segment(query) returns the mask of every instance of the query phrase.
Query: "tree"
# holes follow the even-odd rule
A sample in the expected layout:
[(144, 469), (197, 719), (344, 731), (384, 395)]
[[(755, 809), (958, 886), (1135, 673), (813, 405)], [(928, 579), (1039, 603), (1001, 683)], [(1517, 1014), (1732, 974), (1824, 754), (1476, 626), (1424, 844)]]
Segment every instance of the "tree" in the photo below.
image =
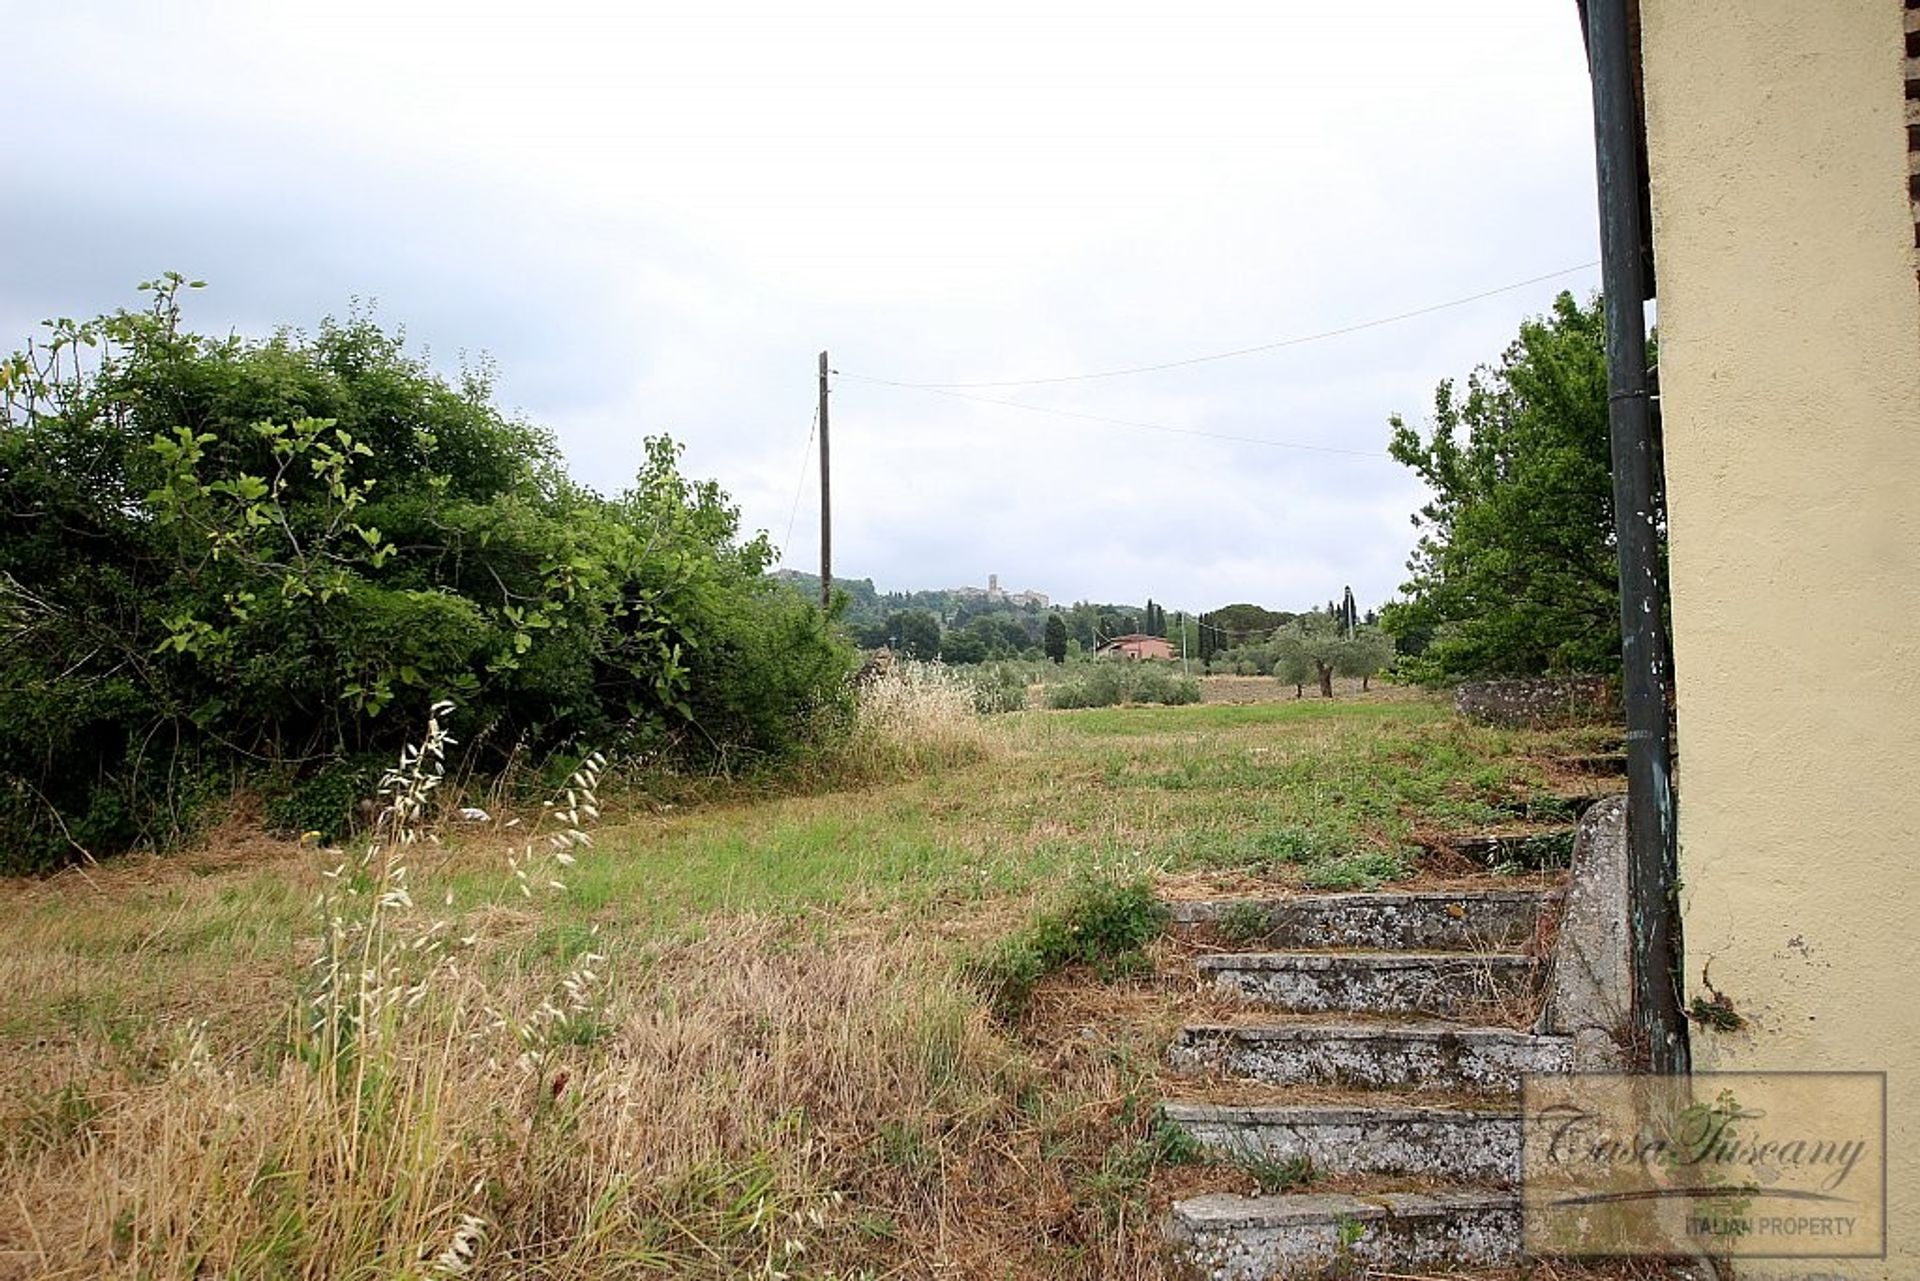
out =
[(1371, 626), (1363, 626), (1355, 629), (1352, 637), (1343, 641), (1335, 656), (1336, 673), (1348, 678), (1357, 677), (1361, 680), (1363, 692), (1369, 688), (1371, 677), (1379, 672), (1392, 660), (1394, 653), (1392, 639)]
[(1296, 685), (1296, 696), (1301, 696), (1306, 680), (1317, 680), (1323, 698), (1333, 698), (1333, 676), (1360, 676), (1364, 681), (1383, 667), (1391, 652), (1390, 644), (1377, 633), (1367, 632), (1348, 639), (1331, 616), (1311, 611), (1279, 629), (1266, 651), (1272, 654), (1271, 670), (1278, 680)]
[(1283, 611), (1272, 611), (1250, 603), (1236, 603), (1223, 606), (1209, 615), (1213, 623), (1224, 635), (1220, 637), (1217, 648), (1224, 648), (1258, 639), (1263, 639), (1266, 634), (1290, 621), (1294, 615)]
[(1272, 675), (1283, 684), (1294, 684), (1297, 698), (1303, 697), (1304, 683), (1315, 675), (1315, 667), (1305, 641), (1303, 623), (1296, 623), (1278, 633), (1272, 643)]
[(888, 619), (888, 639), (890, 647), (909, 657), (929, 661), (939, 656), (941, 649), (941, 629), (938, 620), (926, 609), (895, 611)]
[(1044, 630), (1044, 649), (1048, 659), (1057, 664), (1063, 664), (1067, 656), (1068, 634), (1065, 622), (1058, 613), (1052, 613), (1047, 618)]
[(993, 655), (977, 633), (970, 629), (946, 631), (940, 645), (940, 655), (943, 661), (952, 664), (973, 664), (987, 661)]
[(1404, 598), (1383, 610), (1383, 624), (1407, 652), (1426, 643), (1412, 670), (1428, 681), (1565, 671), (1603, 672), (1617, 669), (1620, 657), (1603, 315), (1598, 297), (1584, 307), (1562, 292), (1547, 317), (1526, 321), (1498, 364), (1472, 372), (1462, 395), (1450, 380), (1438, 385), (1429, 438), (1394, 415), (1389, 453), (1424, 479), (1434, 496), (1413, 518), (1421, 534), (1410, 561)]

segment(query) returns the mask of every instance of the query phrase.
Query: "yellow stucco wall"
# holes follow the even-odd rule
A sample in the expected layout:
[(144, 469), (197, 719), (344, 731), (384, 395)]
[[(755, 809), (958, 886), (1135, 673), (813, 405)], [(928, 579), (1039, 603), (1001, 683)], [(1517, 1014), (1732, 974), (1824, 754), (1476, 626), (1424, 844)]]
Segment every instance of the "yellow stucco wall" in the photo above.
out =
[(1883, 1264), (1742, 1266), (1741, 1275), (1920, 1277), (1920, 724), (1920, 299), (1908, 189), (1901, 0), (1642, 0), (1672, 553), (1684, 924), (1691, 996), (1704, 966), (1751, 1024), (1738, 1034), (1694, 1033), (1696, 1067), (1882, 1069), (1890, 1072), (1890, 1259)]

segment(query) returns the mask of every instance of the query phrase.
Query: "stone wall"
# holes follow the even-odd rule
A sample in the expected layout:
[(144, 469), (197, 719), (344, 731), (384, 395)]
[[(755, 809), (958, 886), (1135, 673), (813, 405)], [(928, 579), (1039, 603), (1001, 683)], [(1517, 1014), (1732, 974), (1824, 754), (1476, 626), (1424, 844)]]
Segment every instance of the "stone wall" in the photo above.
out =
[(1609, 678), (1592, 676), (1514, 679), (1465, 683), (1456, 688), (1455, 709), (1463, 716), (1484, 723), (1509, 726), (1553, 724), (1606, 719), (1617, 714), (1619, 703), (1618, 687)]

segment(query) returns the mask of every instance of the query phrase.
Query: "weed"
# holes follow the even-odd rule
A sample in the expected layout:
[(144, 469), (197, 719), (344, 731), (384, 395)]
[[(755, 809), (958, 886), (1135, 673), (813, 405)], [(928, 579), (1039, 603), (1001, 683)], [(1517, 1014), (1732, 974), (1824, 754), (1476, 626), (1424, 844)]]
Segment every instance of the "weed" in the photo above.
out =
[(998, 1018), (1012, 1022), (1027, 1013), (1035, 987), (1046, 976), (1076, 963), (1088, 966), (1104, 980), (1137, 975), (1150, 968), (1143, 948), (1164, 931), (1170, 914), (1143, 878), (1128, 882), (1086, 880), (1074, 887), (1060, 906), (1037, 916), (1024, 931), (1003, 941), (993, 952), (966, 965), (966, 972)]
[(859, 778), (916, 773), (933, 768), (966, 764), (990, 754), (999, 742), (978, 713), (975, 684), (937, 663), (898, 662), (866, 683), (860, 691), (851, 730), (837, 751), (840, 770)]
[(1534, 869), (1566, 868), (1571, 865), (1575, 840), (1575, 830), (1568, 829), (1532, 835), (1524, 838), (1515, 849), (1515, 859), (1527, 867)]
[(1570, 822), (1576, 817), (1574, 804), (1569, 798), (1548, 793), (1530, 796), (1521, 807), (1521, 816), (1538, 821)]
[(1154, 1166), (1183, 1166), (1201, 1164), (1207, 1159), (1204, 1145), (1185, 1129), (1161, 1117), (1156, 1120), (1146, 1139)]
[(1331, 1275), (1337, 1278), (1349, 1278), (1357, 1275), (1358, 1262), (1355, 1256), (1355, 1248), (1366, 1234), (1366, 1228), (1363, 1222), (1343, 1215), (1336, 1221), (1336, 1256)]
[(1412, 867), (1405, 855), (1392, 851), (1370, 851), (1317, 862), (1307, 868), (1303, 880), (1308, 888), (1324, 890), (1342, 890), (1373, 889), (1386, 882), (1404, 879), (1412, 874)]
[(1235, 946), (1250, 945), (1264, 938), (1272, 929), (1272, 911), (1266, 904), (1255, 901), (1236, 901), (1224, 908), (1215, 922), (1215, 932), (1224, 943)]
[(878, 1129), (878, 1149), (881, 1160), (911, 1176), (923, 1175), (936, 1165), (937, 1158), (923, 1131), (918, 1125), (908, 1122), (888, 1120), (880, 1122)]
[(1272, 1157), (1264, 1153), (1249, 1150), (1236, 1153), (1233, 1159), (1234, 1164), (1252, 1179), (1262, 1195), (1276, 1195), (1288, 1192), (1311, 1182), (1315, 1174), (1311, 1159), (1305, 1155), (1281, 1158)]
[(1139, 1208), (1145, 1197), (1148, 1182), (1156, 1168), (1195, 1164), (1205, 1161), (1205, 1150), (1189, 1134), (1163, 1119), (1156, 1119), (1143, 1137), (1114, 1141), (1104, 1152), (1098, 1168), (1083, 1177), (1083, 1184), (1109, 1224), (1118, 1222), (1131, 1210)]
[(74, 1083), (70, 1082), (48, 1096), (28, 1100), (26, 1114), (17, 1122), (16, 1137), (10, 1135), (9, 1147), (16, 1142), (26, 1151), (44, 1150), (60, 1146), (85, 1131), (100, 1113), (100, 1106)]
[(1687, 1017), (1699, 1026), (1721, 1032), (1739, 1031), (1746, 1022), (1729, 997), (1710, 983), (1710, 960), (1703, 969), (1702, 982), (1711, 997), (1693, 996), (1687, 1010)]
[(1255, 838), (1254, 847), (1267, 860), (1274, 863), (1306, 864), (1332, 856), (1336, 852), (1323, 834), (1307, 829), (1283, 828), (1263, 833)]
[(1028, 664), (994, 663), (963, 669), (960, 675), (972, 688), (974, 711), (984, 715), (1025, 710), (1028, 705)]

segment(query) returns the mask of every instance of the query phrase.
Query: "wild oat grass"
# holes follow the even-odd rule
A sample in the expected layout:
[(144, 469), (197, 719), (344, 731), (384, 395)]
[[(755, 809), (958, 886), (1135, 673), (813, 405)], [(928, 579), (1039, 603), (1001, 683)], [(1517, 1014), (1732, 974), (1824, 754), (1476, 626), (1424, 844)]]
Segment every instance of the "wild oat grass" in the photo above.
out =
[[(243, 854), (89, 870), (4, 890), (0, 960), (0, 1277), (624, 1277), (1149, 1278), (1163, 1274), (1153, 1212), (1181, 1171), (1153, 1135), (1161, 1048), (1185, 1007), (1156, 977), (1090, 984), (1081, 965), (1040, 982), (1020, 1026), (997, 1023), (957, 962), (1026, 926), (1078, 871), (1259, 862), (1258, 836), (1313, 821), (1352, 846), (1398, 839), (1417, 812), (1477, 824), (1492, 799), (1533, 788), (1535, 773), (1506, 738), (1462, 727), (1423, 703), (1180, 707), (982, 718), (935, 690), (941, 716), (868, 714), (880, 783), (638, 815), (586, 851), (593, 778), (534, 823), (433, 846), (429, 827), (345, 854), (262, 845)], [(431, 751), (396, 772), (438, 796)], [(899, 726), (961, 726), (910, 740)], [(361, 932), (378, 908), (381, 943)]]
[(860, 777), (878, 777), (893, 773), (917, 773), (929, 769), (967, 764), (992, 754), (1004, 741), (997, 727), (986, 722), (976, 708), (976, 689), (971, 679), (939, 664), (900, 661), (878, 675), (861, 689), (849, 738), (842, 750), (847, 766)]
[[(1093, 1056), (1053, 1074), (992, 1026), (938, 949), (909, 939), (796, 944), (785, 924), (739, 919), (725, 935), (613, 958), (614, 974), (646, 980), (608, 998), (577, 1038), (555, 1037), (530, 1072), (520, 1036), (473, 1017), (482, 1006), (526, 1008), (548, 997), (538, 980), (483, 984), (470, 967), (435, 984), (358, 1069), (351, 1099), (309, 1059), (197, 1050), (144, 1080), (80, 1072), (91, 1111), (63, 1132), (8, 1154), (0, 1232), (14, 1232), (24, 1275), (59, 1277), (470, 1275), (477, 1277), (898, 1275), (900, 1266), (958, 1274), (1157, 1276), (1138, 1185), (1096, 1193), (1085, 1182), (1144, 1137), (1145, 1096), (1130, 1119), (1119, 1106), (1146, 1067)], [(1050, 1222), (1053, 1239), (1026, 1241), (1008, 1258), (1010, 1226)]]
[[(1053, 1237), (1021, 1242), (1026, 1275), (1056, 1274), (1060, 1258), (1096, 1262), (1100, 1276), (1157, 1276), (1143, 1195), (1153, 1163), (1143, 1085), (1150, 1061), (1088, 1056), (1073, 1071), (1048, 1071), (992, 1024), (937, 939), (912, 935), (804, 938), (790, 921), (736, 916), (707, 938), (657, 942), (603, 957), (590, 940), (562, 961), (564, 976), (499, 964), (518, 903), (560, 894), (595, 808), (593, 761), (550, 813), (550, 833), (515, 846), (498, 899), (473, 909), (417, 902), (409, 858), (434, 835), (422, 825), (451, 740), (437, 718), (382, 785), (387, 809), (365, 850), (326, 869), (317, 943), (301, 999), (278, 1036), (220, 1045), (198, 1024), (171, 1031), (167, 1052), (92, 1063), (78, 1044), (54, 1070), (68, 1084), (58, 1098), (10, 1124), (0, 1179), (0, 1264), (39, 1277), (504, 1277), (896, 1275), (906, 1265), (977, 1276), (1009, 1266), (1009, 1225), (1044, 1218)], [(912, 680), (887, 704), (894, 727), (935, 725), (947, 686)]]

